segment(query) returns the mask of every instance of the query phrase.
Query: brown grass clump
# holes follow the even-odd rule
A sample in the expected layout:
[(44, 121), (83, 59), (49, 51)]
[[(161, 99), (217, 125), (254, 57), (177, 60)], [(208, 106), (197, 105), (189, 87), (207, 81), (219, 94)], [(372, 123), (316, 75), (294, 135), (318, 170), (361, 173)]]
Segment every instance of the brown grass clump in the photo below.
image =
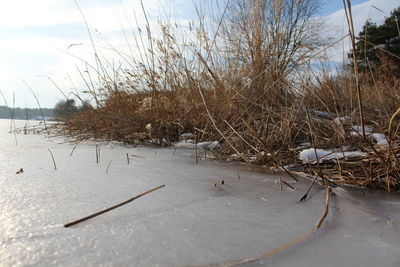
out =
[[(102, 75), (103, 89), (90, 88), (97, 105), (77, 114), (66, 122), (60, 130), (80, 140), (91, 138), (137, 143), (150, 142), (166, 145), (178, 141), (183, 132), (195, 133), (197, 141), (206, 140), (220, 140), (221, 148), (217, 153), (221, 156), (235, 153), (245, 161), (280, 167), (287, 164), (299, 163), (298, 155), (301, 148), (339, 148), (345, 146), (366, 152), (368, 157), (332, 160), (316, 165), (305, 164), (306, 171), (316, 174), (324, 180), (354, 185), (384, 188), (390, 190), (400, 190), (399, 159), (399, 127), (400, 81), (390, 74), (389, 66), (382, 66), (380, 77), (391, 78), (377, 78), (377, 71), (355, 81), (355, 75), (346, 69), (340, 71), (334, 76), (324, 72), (315, 73), (309, 63), (317, 58), (322, 51), (321, 41), (316, 34), (318, 21), (310, 19), (319, 2), (314, 0), (298, 1), (292, 0), (280, 1), (280, 5), (271, 5), (274, 1), (259, 0), (218, 7), (220, 16), (214, 19), (211, 28), (206, 30), (205, 20), (199, 10), (200, 24), (191, 24), (184, 38), (179, 35), (180, 29), (169, 24), (160, 24), (161, 38), (153, 38), (148, 24), (147, 40), (152, 46), (141, 53), (143, 61), (132, 59), (132, 69), (122, 71), (116, 75)], [(388, 146), (378, 146), (367, 136), (350, 134), (353, 125), (363, 125), (385, 135), (389, 142)], [(112, 81), (109, 77), (120, 77)]]

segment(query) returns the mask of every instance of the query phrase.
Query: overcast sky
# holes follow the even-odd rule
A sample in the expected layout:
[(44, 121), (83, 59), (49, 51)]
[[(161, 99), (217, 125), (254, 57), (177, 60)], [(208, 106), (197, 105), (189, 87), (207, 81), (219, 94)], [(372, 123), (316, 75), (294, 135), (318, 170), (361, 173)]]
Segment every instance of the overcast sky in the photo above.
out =
[[(50, 78), (67, 94), (75, 89), (79, 91), (85, 89), (77, 71), (77, 67), (82, 69), (86, 66), (76, 57), (87, 60), (92, 57), (93, 53), (91, 49), (90, 41), (83, 18), (74, 0), (15, 0), (11, 1), (3, 1), (0, 11), (0, 88), (7, 100), (8, 104), (12, 106), (14, 93), (17, 107), (38, 107), (31, 92), (31, 88), (38, 97), (42, 107), (52, 107), (64, 97), (48, 78)], [(80, 7), (92, 31), (96, 44), (100, 47), (107, 47), (100, 51), (111, 59), (113, 54), (110, 47), (127, 48), (127, 43), (121, 29), (126, 29), (128, 36), (132, 25), (137, 25), (134, 18), (136, 14), (139, 25), (143, 27), (144, 21), (139, 0), (77, 0)], [(195, 16), (192, 1), (186, 0), (144, 0), (144, 6), (150, 17), (150, 22), (155, 24), (160, 14), (167, 14), (175, 20), (180, 21), (194, 20)], [(368, 18), (379, 23), (396, 7), (400, 6), (400, 0), (353, 0), (353, 15), (357, 33)], [(346, 33), (346, 23), (342, 6), (342, 0), (325, 0), (325, 4), (319, 15), (326, 21), (331, 35), (335, 38)], [(330, 61), (341, 62), (343, 57), (343, 50), (340, 45), (337, 49), (329, 51)], [(343, 45), (348, 50), (348, 45), (346, 41)], [(0, 97), (0, 106), (5, 103)]]

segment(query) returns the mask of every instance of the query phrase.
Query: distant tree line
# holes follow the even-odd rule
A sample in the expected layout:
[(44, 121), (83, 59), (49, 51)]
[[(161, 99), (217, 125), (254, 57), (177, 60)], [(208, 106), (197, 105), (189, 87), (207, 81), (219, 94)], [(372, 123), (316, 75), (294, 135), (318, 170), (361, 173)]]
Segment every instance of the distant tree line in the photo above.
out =
[(68, 99), (64, 100), (60, 100), (55, 106), (53, 114), (55, 119), (60, 121), (64, 121), (69, 119), (78, 112), (88, 110), (86, 109), (92, 108), (89, 102), (84, 101), (80, 107), (77, 106), (75, 100), (73, 99)]
[(54, 117), (53, 116), (53, 109), (47, 108), (40, 109), (24, 108), (10, 108), (6, 106), (0, 106), (0, 118), (5, 119), (12, 119), (10, 118), (19, 119), (37, 119), (42, 118), (42, 112), (46, 119)]
[(24, 120), (28, 120), (37, 119), (41, 120), (44, 115), (46, 120), (53, 119), (63, 121), (68, 119), (78, 112), (87, 110), (92, 107), (89, 102), (83, 102), (81, 106), (78, 107), (74, 99), (68, 99), (66, 100), (62, 100), (57, 103), (54, 108), (44, 108), (40, 109), (30, 108), (12, 108), (5, 106), (0, 106), (0, 119), (11, 119), (11, 118)]

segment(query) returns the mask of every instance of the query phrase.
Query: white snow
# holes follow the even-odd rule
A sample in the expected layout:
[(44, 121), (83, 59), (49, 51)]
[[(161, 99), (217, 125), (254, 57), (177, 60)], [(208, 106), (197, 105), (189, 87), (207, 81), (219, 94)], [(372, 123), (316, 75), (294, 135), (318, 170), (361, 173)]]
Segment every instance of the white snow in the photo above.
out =
[[(388, 144), (388, 141), (385, 135), (381, 133), (373, 133), (373, 129), (369, 127), (364, 127), (365, 129), (365, 133), (368, 138), (372, 140), (378, 145), (384, 146)], [(353, 131), (350, 131), (350, 135), (353, 136), (362, 136), (362, 126), (353, 126), (351, 127)]]
[(352, 119), (348, 116), (343, 116), (345, 117), (336, 117), (334, 120), (334, 122), (338, 125), (342, 125), (344, 123), (352, 121), (350, 120)]
[[(352, 131), (350, 133), (351, 136), (362, 136), (362, 126), (351, 126)], [(372, 134), (373, 130), (372, 128), (368, 127), (364, 127), (365, 133), (367, 135)]]
[[(219, 142), (217, 141), (207, 141), (203, 142), (197, 143), (197, 148), (203, 150), (214, 150), (219, 148), (220, 146)], [(175, 147), (180, 148), (194, 149), (196, 146), (196, 144), (192, 141), (194, 140), (188, 140), (186, 141), (178, 142), (174, 144)]]
[(191, 139), (195, 138), (195, 135), (192, 133), (185, 133), (181, 134), (181, 136), (184, 140)]
[(217, 141), (208, 141), (204, 142), (201, 142), (197, 144), (198, 148), (205, 150), (214, 150), (219, 148), (220, 146), (219, 142)]
[(388, 141), (385, 135), (380, 133), (374, 133), (368, 136), (370, 137), (370, 138), (375, 141), (378, 145), (382, 145), (383, 146), (388, 145)]
[(301, 151), (299, 155), (299, 159), (304, 163), (308, 163), (309, 161), (312, 165), (317, 163), (317, 157), (318, 159), (319, 164), (320, 163), (324, 161), (334, 159), (349, 158), (354, 157), (365, 156), (368, 154), (367, 153), (359, 151), (337, 151), (331, 150), (319, 149), (309, 148), (311, 149), (306, 149)]
[(316, 157), (318, 157), (320, 163), (321, 162), (322, 162), (324, 158), (325, 157), (332, 154), (334, 152), (329, 150), (319, 149), (310, 148), (308, 149), (302, 150), (299, 155), (299, 159), (303, 161), (303, 163), (312, 162), (310, 163), (315, 163)]

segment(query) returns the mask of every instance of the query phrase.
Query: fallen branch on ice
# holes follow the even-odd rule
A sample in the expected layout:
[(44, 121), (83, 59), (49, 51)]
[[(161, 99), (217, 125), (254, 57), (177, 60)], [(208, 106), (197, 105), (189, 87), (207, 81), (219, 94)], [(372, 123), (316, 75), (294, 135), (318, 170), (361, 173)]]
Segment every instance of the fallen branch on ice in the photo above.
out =
[(114, 209), (115, 209), (131, 202), (136, 199), (141, 197), (152, 192), (161, 188), (165, 186), (165, 184), (164, 184), (149, 190), (134, 197), (125, 201), (111, 207), (95, 213), (78, 220), (65, 224), (64, 227), (66, 227), (66, 228), (77, 224), (95, 217)]

